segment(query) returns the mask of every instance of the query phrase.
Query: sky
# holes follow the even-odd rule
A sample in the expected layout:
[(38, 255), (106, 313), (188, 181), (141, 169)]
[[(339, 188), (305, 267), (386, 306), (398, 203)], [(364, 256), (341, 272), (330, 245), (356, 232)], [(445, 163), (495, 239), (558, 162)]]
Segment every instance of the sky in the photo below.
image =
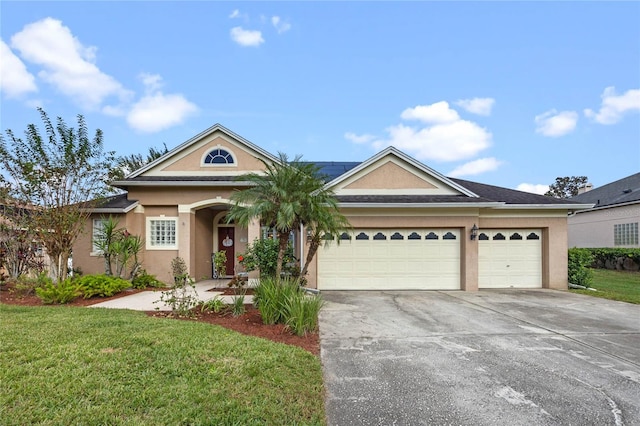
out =
[(0, 1), (0, 129), (22, 134), (31, 122), (43, 128), (36, 107), (75, 126), (78, 113), (84, 116), (90, 129), (102, 129), (106, 149), (121, 155), (143, 153), (166, 144), (169, 150), (218, 123), (274, 154), (281, 152), (310, 161), (364, 161), (390, 144), (446, 176), (543, 194), (559, 176), (587, 176), (595, 188), (640, 171), (640, 2), (214, 2), (204, 1), (22, 2)]

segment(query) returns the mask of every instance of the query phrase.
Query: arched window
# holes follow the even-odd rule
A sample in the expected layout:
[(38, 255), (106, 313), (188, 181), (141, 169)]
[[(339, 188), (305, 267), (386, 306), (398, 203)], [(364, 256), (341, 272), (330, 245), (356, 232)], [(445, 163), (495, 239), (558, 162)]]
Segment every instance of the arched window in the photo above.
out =
[(217, 148), (210, 151), (204, 158), (204, 164), (220, 165), (229, 164), (234, 164), (235, 162), (234, 158), (230, 152), (221, 148)]

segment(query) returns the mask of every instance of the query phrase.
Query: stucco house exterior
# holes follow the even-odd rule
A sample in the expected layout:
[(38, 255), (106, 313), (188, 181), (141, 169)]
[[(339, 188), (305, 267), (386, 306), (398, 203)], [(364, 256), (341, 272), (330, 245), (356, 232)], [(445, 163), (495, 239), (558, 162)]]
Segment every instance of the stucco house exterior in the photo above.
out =
[[(473, 291), (484, 288), (567, 288), (567, 214), (589, 205), (458, 179), (448, 178), (393, 147), (389, 147), (363, 162), (317, 162), (337, 197), (341, 210), (353, 227), (353, 232), (334, 237), (341, 239), (321, 247), (308, 274), (308, 286), (320, 289), (433, 289)], [(145, 243), (142, 259), (146, 270), (166, 282), (171, 282), (170, 262), (176, 255), (185, 259), (190, 275), (198, 281), (212, 277), (211, 255), (220, 249), (227, 252), (227, 276), (238, 270), (237, 255), (245, 251), (248, 244), (270, 232), (256, 222), (245, 228), (225, 222), (232, 192), (247, 186), (236, 178), (249, 171), (259, 172), (264, 168), (262, 162), (276, 162), (277, 157), (220, 125), (215, 125), (178, 146), (162, 157), (112, 185), (127, 191), (94, 210), (87, 229), (95, 231), (106, 215), (115, 215), (130, 233), (142, 236)], [(74, 246), (74, 264), (87, 273), (102, 273), (103, 264), (93, 245), (90, 231)], [(305, 258), (306, 231), (300, 228), (290, 237), (299, 260)]]
[(570, 200), (581, 203), (592, 204), (591, 208), (576, 211), (569, 216), (568, 223), (569, 247), (602, 248), (639, 248), (640, 198), (640, 173), (636, 173), (603, 186), (592, 189), (588, 186)]

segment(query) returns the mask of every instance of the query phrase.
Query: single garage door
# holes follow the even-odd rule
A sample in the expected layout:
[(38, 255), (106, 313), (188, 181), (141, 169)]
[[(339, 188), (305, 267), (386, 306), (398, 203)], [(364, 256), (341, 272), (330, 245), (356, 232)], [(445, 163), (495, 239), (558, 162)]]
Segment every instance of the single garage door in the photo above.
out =
[(342, 234), (338, 245), (334, 240), (327, 246), (321, 247), (318, 252), (318, 288), (322, 290), (419, 289), (444, 290), (460, 289), (460, 229), (358, 229), (351, 234)]
[(500, 230), (483, 230), (478, 234), (479, 254), (479, 288), (542, 288), (542, 246), (541, 242), (542, 234), (540, 229), (502, 229)]

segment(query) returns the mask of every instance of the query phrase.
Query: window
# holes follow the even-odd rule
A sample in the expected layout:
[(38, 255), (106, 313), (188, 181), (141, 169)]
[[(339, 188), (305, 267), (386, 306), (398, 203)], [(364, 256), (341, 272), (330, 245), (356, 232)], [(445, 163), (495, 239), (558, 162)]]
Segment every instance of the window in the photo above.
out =
[(156, 218), (147, 218), (147, 249), (156, 249), (160, 250), (165, 249), (177, 249), (177, 218), (171, 218), (160, 217)]
[(103, 230), (106, 219), (93, 219), (92, 240), (92, 249), (91, 253), (97, 255), (103, 253), (99, 246), (103, 239), (104, 239), (104, 235), (102, 235)]
[(234, 164), (235, 162), (233, 155), (229, 151), (220, 148), (216, 148), (211, 151), (205, 156), (203, 160), (204, 164), (219, 165), (223, 165)]
[(361, 232), (356, 236), (356, 240), (369, 240), (369, 236), (365, 233), (363, 232)]
[(638, 245), (639, 241), (638, 230), (638, 223), (616, 224), (614, 226), (614, 245), (619, 246)]

